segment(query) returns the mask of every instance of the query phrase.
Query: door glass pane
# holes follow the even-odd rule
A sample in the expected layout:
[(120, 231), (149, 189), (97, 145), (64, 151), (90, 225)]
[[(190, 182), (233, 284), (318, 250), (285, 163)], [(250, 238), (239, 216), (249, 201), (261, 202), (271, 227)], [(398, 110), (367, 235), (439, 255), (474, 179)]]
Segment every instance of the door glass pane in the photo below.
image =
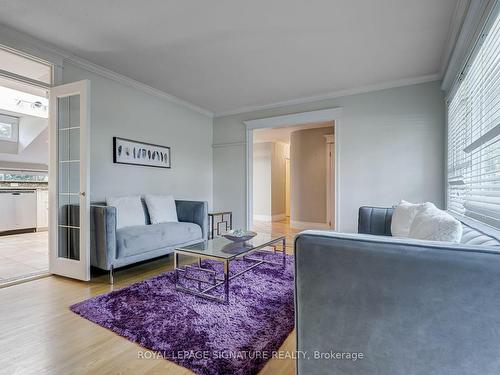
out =
[(76, 95), (72, 96), (64, 97), (58, 99), (58, 129), (74, 128), (80, 126), (80, 95)]
[(78, 195), (65, 195), (61, 194), (59, 200), (58, 223), (62, 226), (79, 227), (80, 223), (79, 210), (79, 201), (80, 199)]
[(70, 193), (76, 194), (79, 193), (80, 179), (79, 181), (80, 171), (80, 163), (77, 161), (63, 161), (59, 160), (59, 192), (66, 195)]
[(60, 258), (66, 258), (75, 260), (79, 260), (80, 256), (79, 237), (80, 232), (79, 228), (75, 228), (59, 227), (59, 239), (58, 243), (59, 245), (59, 249), (58, 254)]
[(58, 174), (58, 226), (59, 246), (58, 253), (59, 257), (64, 258), (79, 260), (80, 256), (80, 219), (79, 215), (80, 197), (80, 110), (79, 106), (80, 100), (80, 95), (75, 95), (58, 99), (57, 117), (58, 121), (57, 128), (59, 173)]
[(75, 160), (79, 160), (80, 149), (79, 145), (80, 141), (80, 128), (69, 128), (58, 131), (59, 155), (59, 159), (64, 161)]

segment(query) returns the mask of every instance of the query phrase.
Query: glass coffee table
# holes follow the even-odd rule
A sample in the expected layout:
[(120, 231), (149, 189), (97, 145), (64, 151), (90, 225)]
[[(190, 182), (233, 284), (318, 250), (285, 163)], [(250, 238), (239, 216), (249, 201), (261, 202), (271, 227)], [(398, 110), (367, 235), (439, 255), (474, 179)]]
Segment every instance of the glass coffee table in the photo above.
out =
[[(222, 237), (218, 237), (195, 244), (174, 249), (175, 288), (177, 290), (220, 302), (229, 303), (229, 286), (231, 280), (264, 263), (278, 266), (284, 269), (286, 265), (286, 238), (282, 236), (275, 236), (259, 233), (249, 241), (237, 243)], [(229, 275), (230, 261), (241, 257), (252, 264), (248, 267), (234, 274)], [(203, 259), (210, 259), (223, 263), (223, 275), (217, 275), (216, 271), (203, 266)], [(179, 266), (179, 255), (189, 256), (197, 259), (197, 263), (183, 266)], [(264, 260), (265, 253), (274, 253), (279, 257), (279, 261)], [(223, 285), (223, 296), (221, 297), (209, 293)], [(182, 280), (189, 280), (191, 284), (196, 286), (189, 287), (182, 284)], [(198, 277), (205, 274), (207, 277)]]

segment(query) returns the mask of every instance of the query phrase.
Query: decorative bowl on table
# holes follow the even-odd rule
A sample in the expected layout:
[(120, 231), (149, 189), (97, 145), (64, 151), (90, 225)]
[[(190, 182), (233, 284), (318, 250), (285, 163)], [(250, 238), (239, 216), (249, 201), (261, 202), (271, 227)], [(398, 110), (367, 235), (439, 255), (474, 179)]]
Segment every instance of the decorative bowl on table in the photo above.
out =
[(231, 230), (222, 235), (224, 236), (223, 237), (231, 241), (236, 242), (244, 242), (249, 240), (257, 235), (257, 233), (252, 231), (246, 231), (239, 229), (235, 229), (237, 230)]

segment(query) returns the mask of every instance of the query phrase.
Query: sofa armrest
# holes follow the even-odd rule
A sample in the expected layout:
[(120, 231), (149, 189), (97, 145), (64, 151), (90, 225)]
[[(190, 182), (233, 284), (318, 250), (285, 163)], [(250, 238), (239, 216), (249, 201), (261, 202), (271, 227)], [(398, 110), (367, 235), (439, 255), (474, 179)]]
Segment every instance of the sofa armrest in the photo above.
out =
[[(466, 374), (470, 371), (479, 374), (500, 373), (500, 363), (488, 363), (495, 350), (485, 352), (484, 348), (497, 348), (500, 344), (500, 299), (495, 298), (500, 280), (500, 252), (493, 247), (464, 245), (379, 236), (318, 231), (304, 231), (297, 236), (295, 242), (295, 287), (297, 351), (310, 353), (316, 351), (327, 353), (334, 348), (336, 352), (362, 352), (365, 359), (356, 361), (308, 360), (299, 356), (297, 360), (297, 373), (311, 375), (330, 373), (355, 374), (424, 374), (440, 373), (436, 369), (446, 368), (446, 374)], [(447, 348), (437, 355), (434, 348)]]
[(207, 241), (208, 237), (208, 203), (205, 201), (197, 201), (175, 200), (176, 205), (178, 220), (181, 222), (189, 222), (197, 224), (201, 227), (202, 233), (202, 238)]
[(116, 208), (111, 206), (99, 205), (90, 205), (90, 239), (91, 265), (104, 270), (109, 270), (116, 259)]
[(386, 236), (391, 236), (391, 226), (393, 210), (392, 208), (385, 208), (364, 206), (359, 208), (358, 223), (358, 233), (365, 234), (379, 235)]

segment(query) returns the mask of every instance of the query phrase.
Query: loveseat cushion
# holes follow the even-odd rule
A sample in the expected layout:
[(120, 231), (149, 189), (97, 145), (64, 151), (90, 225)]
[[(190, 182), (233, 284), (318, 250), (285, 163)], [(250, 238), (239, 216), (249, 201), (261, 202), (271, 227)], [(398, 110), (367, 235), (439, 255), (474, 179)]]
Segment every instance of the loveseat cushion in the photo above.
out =
[(134, 226), (118, 229), (116, 233), (117, 241), (117, 257), (119, 258), (132, 256), (164, 248), (170, 248), (174, 246), (193, 241), (198, 239), (202, 242), (202, 232), (200, 226), (194, 223), (182, 222), (170, 222), (166, 223), (148, 225)]
[(140, 225), (146, 224), (146, 219), (144, 213), (143, 205), (140, 196), (125, 196), (121, 197), (106, 197), (106, 203), (108, 206), (112, 206), (116, 208), (116, 227), (121, 228)]

